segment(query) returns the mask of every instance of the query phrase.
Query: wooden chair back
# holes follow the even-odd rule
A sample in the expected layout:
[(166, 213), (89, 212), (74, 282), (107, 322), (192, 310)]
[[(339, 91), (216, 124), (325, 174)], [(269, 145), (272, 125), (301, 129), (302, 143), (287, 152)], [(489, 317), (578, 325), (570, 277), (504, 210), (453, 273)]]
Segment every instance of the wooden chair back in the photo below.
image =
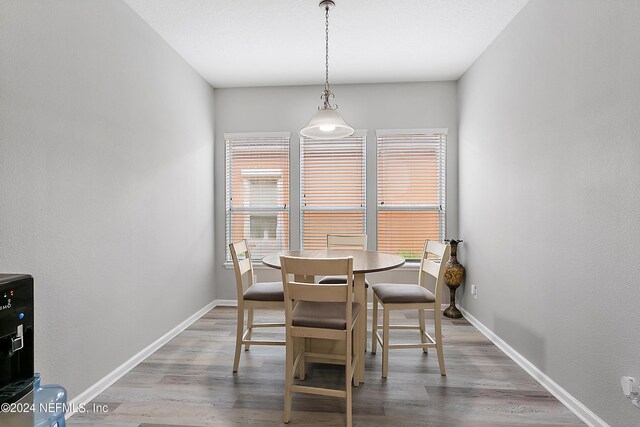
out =
[[(350, 284), (353, 280), (353, 258), (310, 258), (281, 256), (280, 260), (282, 277), (284, 288), (286, 323), (290, 326), (293, 301), (330, 302), (345, 302), (346, 319), (352, 319), (352, 293)], [(319, 284), (296, 281), (297, 277), (314, 276), (322, 276), (325, 275), (345, 275), (348, 280), (343, 284)]]
[[(236, 279), (237, 294), (238, 302), (242, 300), (244, 293), (254, 282), (254, 274), (250, 251), (247, 240), (242, 240), (235, 243), (230, 243), (229, 246), (234, 268)], [(245, 282), (244, 278), (245, 274), (247, 278)]]
[(327, 249), (337, 249), (360, 250), (367, 250), (367, 234), (327, 234)]
[(449, 244), (442, 243), (432, 240), (427, 240), (424, 246), (420, 266), (418, 281), (419, 285), (424, 286), (424, 280), (425, 274), (435, 278), (436, 283), (434, 293), (437, 304), (441, 300), (441, 296), (444, 282), (444, 273), (446, 268), (446, 264), (449, 258), (451, 249)]

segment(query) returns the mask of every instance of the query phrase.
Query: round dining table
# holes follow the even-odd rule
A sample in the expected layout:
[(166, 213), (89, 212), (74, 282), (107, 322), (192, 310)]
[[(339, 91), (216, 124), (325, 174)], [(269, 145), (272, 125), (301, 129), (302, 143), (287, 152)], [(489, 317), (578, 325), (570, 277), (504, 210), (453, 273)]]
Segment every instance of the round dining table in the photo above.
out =
[[(286, 256), (312, 258), (330, 258), (353, 257), (354, 285), (354, 301), (360, 304), (360, 311), (359, 315), (362, 320), (359, 324), (358, 328), (360, 336), (360, 357), (363, 362), (366, 349), (367, 319), (367, 296), (365, 284), (365, 275), (369, 273), (380, 272), (394, 269), (403, 266), (406, 260), (401, 256), (393, 254), (375, 251), (367, 251), (342, 249), (284, 251), (267, 255), (262, 258), (262, 264), (280, 270), (280, 256)], [(357, 374), (358, 383), (364, 382), (364, 363), (358, 363)], [(313, 283), (315, 279), (313, 276), (295, 277), (295, 280)]]

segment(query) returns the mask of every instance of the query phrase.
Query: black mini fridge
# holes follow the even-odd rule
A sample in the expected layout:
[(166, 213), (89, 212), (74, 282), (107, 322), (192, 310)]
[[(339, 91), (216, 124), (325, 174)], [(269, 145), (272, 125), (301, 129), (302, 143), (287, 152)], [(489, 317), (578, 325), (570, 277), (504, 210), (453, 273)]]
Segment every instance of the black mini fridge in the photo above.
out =
[(30, 275), (6, 274), (0, 274), (0, 404), (3, 408), (0, 412), (0, 427), (32, 427), (34, 423), (32, 407), (33, 403), (34, 377), (34, 314), (33, 279)]

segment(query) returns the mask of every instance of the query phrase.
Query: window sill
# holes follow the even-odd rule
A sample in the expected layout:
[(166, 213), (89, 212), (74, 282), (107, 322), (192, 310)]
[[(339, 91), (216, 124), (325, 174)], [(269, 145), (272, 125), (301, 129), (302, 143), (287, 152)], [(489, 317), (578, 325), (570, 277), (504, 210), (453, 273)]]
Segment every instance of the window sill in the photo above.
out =
[(420, 266), (420, 262), (412, 261), (408, 261), (410, 262), (406, 262), (400, 269), (409, 270), (418, 270)]
[[(254, 270), (273, 270), (273, 268), (267, 266), (262, 263), (263, 262), (257, 261), (253, 261), (253, 266)], [(233, 263), (231, 262), (225, 262), (223, 265), (224, 268), (228, 270), (233, 270), (234, 268)]]
[[(400, 270), (419, 270), (420, 262), (406, 262), (403, 266), (398, 268)], [(253, 264), (254, 270), (273, 270), (273, 268), (266, 266), (262, 262), (258, 261), (254, 261)], [(232, 262), (225, 262), (223, 265), (224, 268), (228, 270), (233, 270), (234, 268)]]

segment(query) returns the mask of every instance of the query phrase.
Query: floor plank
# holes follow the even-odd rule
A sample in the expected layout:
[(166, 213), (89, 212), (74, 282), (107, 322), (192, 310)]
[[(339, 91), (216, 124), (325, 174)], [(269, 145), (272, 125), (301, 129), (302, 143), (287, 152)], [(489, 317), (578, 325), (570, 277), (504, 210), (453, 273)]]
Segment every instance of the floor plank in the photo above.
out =
[[(235, 336), (235, 308), (216, 307), (152, 355), (97, 397), (93, 402), (110, 407), (105, 414), (90, 413), (77, 414), (68, 421), (73, 426), (145, 427), (256, 426), (282, 426), (284, 370), (284, 347), (255, 346), (242, 354), (238, 374), (231, 373)], [(444, 318), (443, 323), (447, 377), (440, 377), (435, 350), (425, 355), (418, 349), (390, 350), (389, 379), (381, 378), (381, 354), (365, 354), (366, 382), (353, 390), (353, 425), (368, 426), (513, 426), (580, 426), (584, 424), (464, 319), (451, 320)], [(291, 426), (343, 426), (345, 404), (341, 399), (295, 394)], [(305, 385), (343, 387), (343, 366), (309, 364)], [(255, 320), (267, 322), (282, 321), (282, 314), (276, 310), (259, 310)], [(391, 331), (392, 343), (416, 339), (414, 331)], [(393, 323), (415, 323), (416, 313), (393, 313)], [(265, 339), (284, 339), (281, 331), (261, 330), (253, 335)]]

